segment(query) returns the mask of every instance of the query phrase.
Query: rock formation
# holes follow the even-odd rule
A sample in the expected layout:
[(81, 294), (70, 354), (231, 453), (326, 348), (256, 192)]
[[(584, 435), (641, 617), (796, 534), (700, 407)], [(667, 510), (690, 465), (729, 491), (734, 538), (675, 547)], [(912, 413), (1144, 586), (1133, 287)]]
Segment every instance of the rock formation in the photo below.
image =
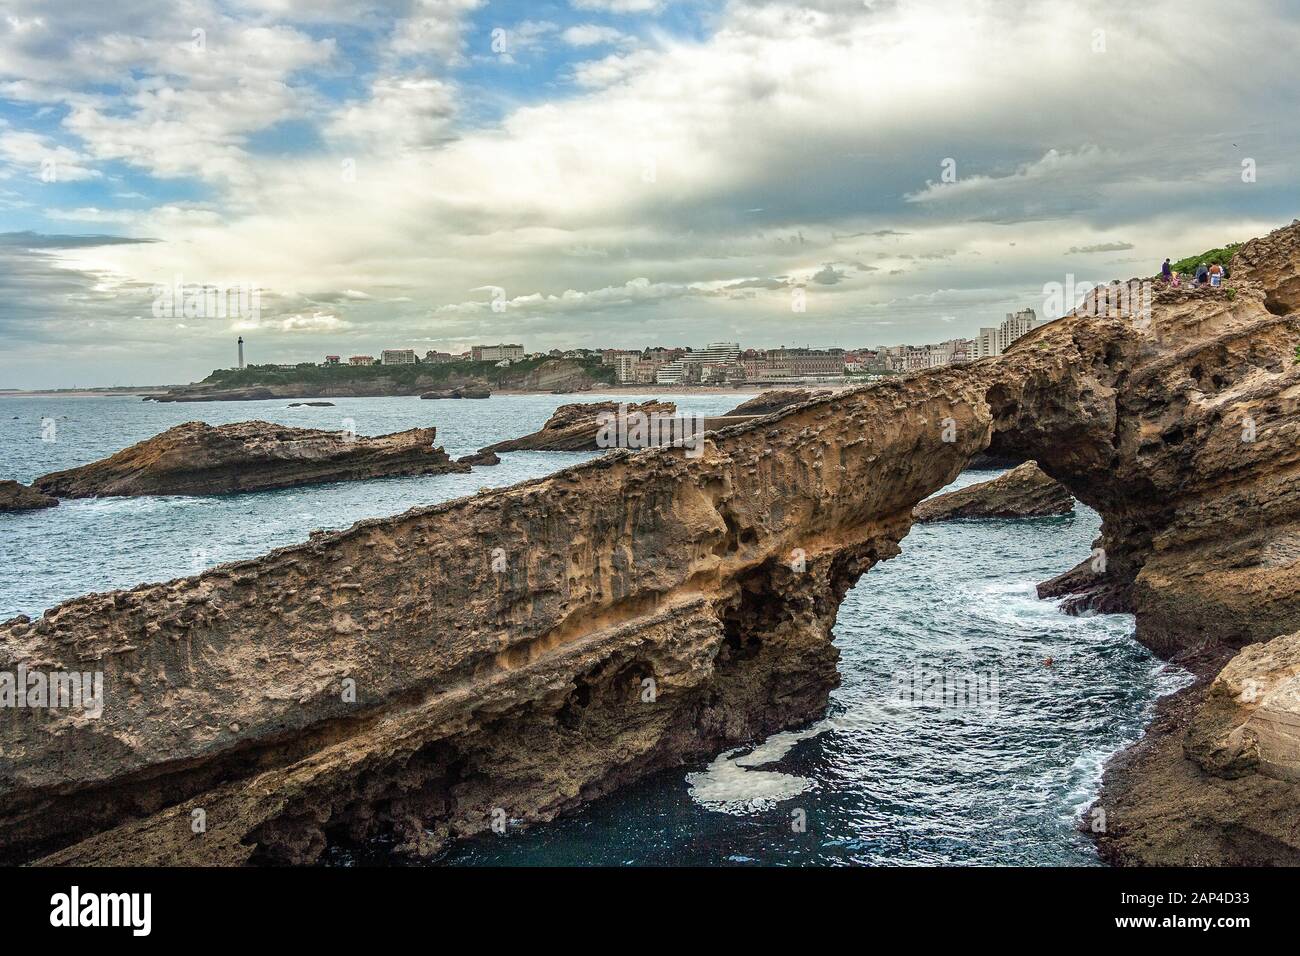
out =
[(456, 399), (486, 399), (491, 397), (491, 388), (486, 384), (473, 384), (444, 389), (429, 391), (420, 395), (420, 399), (431, 400)]
[(496, 453), (489, 450), (485, 450), (463, 456), (457, 459), (457, 463), (475, 466), (492, 466), (500, 464), (500, 458)]
[(727, 416), (766, 415), (795, 404), (831, 394), (829, 389), (814, 390), (802, 389), (768, 389), (756, 395), (725, 414)]
[(324, 482), (469, 471), (469, 467), (452, 462), (441, 447), (434, 446), (435, 428), (414, 429), (377, 437), (364, 437), (349, 433), (296, 428), (258, 421), (213, 426), (200, 422), (187, 422), (97, 462), (39, 477), (33, 486), (42, 493), (65, 498), (142, 495), (204, 495), (274, 489)]
[[(544, 821), (644, 775), (817, 717), (838, 680), (831, 630), (843, 594), (876, 562), (895, 555), (919, 501), (948, 484), (979, 451), (1031, 460), (1104, 517), (1099, 546), (1067, 585), (1083, 607), (1096, 600), (1135, 614), (1138, 639), (1209, 678), (1241, 647), (1300, 630), (1300, 441), (1297, 291), (1299, 225), (1245, 245), (1233, 265), (1231, 288), (1160, 290), (1148, 309), (1073, 315), (1029, 333), (1003, 355), (962, 366), (942, 367), (801, 403), (709, 434), (699, 458), (676, 446), (614, 452), (540, 480), (374, 521), (193, 577), (65, 602), (34, 622), (21, 617), (0, 625), (0, 667), (101, 668), (107, 697), (101, 718), (10, 710), (0, 728), (0, 859), (69, 863), (234, 863), (315, 861), (329, 844), (393, 833), (401, 850), (425, 854), (499, 820)], [(1123, 862), (1300, 861), (1300, 789), (1278, 769), (1288, 767), (1287, 707), (1270, 695), (1289, 683), (1290, 652), (1282, 646), (1244, 658), (1209, 700), (1207, 680), (1169, 700), (1148, 738), (1113, 763), (1104, 781), (1102, 853)], [(1249, 712), (1221, 700), (1253, 677), (1266, 693)], [(189, 820), (202, 808), (208, 830), (196, 836)]]
[(649, 401), (644, 403), (622, 404), (616, 401), (566, 404), (558, 407), (538, 431), (521, 437), (496, 443), (481, 450), (495, 453), (529, 450), (552, 451), (597, 451), (598, 418), (602, 413), (617, 414), (621, 406), (630, 414), (636, 412), (669, 416), (675, 415), (677, 410), (674, 402)]
[(1018, 518), (1062, 515), (1073, 511), (1074, 499), (1060, 484), (1046, 475), (1031, 460), (994, 479), (978, 483), (928, 499), (914, 509), (914, 519), (921, 522), (941, 521), (962, 518)]
[(58, 502), (57, 498), (49, 496), (13, 480), (2, 480), (0, 484), (0, 512), (24, 511), (56, 506)]
[[(599, 451), (598, 438), (602, 416), (613, 415), (631, 416), (635, 414), (668, 418), (678, 415), (677, 406), (674, 402), (653, 400), (641, 403), (625, 403), (612, 401), (567, 404), (560, 406), (537, 432), (518, 438), (496, 443), (481, 450), (485, 452), (540, 451)], [(701, 423), (704, 430), (714, 430), (745, 422), (754, 416), (729, 414), (725, 416), (705, 417)]]

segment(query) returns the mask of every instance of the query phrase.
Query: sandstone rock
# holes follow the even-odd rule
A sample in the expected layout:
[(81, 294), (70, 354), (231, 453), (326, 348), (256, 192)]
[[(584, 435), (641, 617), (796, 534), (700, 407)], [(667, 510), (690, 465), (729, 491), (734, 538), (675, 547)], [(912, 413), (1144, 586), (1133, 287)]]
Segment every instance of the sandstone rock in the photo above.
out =
[(0, 512), (7, 512), (39, 509), (58, 505), (57, 498), (49, 496), (13, 480), (2, 480), (0, 484)]
[(467, 471), (469, 467), (452, 462), (441, 448), (434, 446), (435, 428), (415, 429), (377, 437), (363, 437), (346, 433), (287, 427), (257, 420), (214, 427), (201, 422), (185, 423), (92, 464), (44, 475), (33, 484), (40, 492), (66, 498), (142, 495), (187, 495), (220, 494), (289, 487), (322, 482)]
[(597, 451), (598, 418), (603, 413), (617, 414), (621, 406), (630, 414), (636, 412), (669, 416), (676, 415), (676, 405), (672, 402), (650, 401), (644, 403), (622, 404), (616, 401), (562, 404), (536, 433), (497, 443), (485, 448), (483, 452), (506, 452), (526, 450), (553, 451)]
[(464, 456), (456, 460), (459, 463), (474, 466), (491, 466), (500, 464), (500, 459), (497, 454), (489, 450), (486, 450)]
[[(1228, 290), (1160, 290), (1146, 315), (1072, 315), (1031, 332), (1001, 356), (850, 389), (710, 432), (697, 459), (677, 447), (612, 453), (547, 478), (377, 520), (190, 578), (82, 598), (0, 625), (0, 670), (26, 660), (69, 669), (90, 659), (103, 669), (110, 703), (99, 720), (58, 719), (19, 708), (0, 724), (0, 860), (60, 863), (314, 862), (332, 841), (392, 834), (402, 849), (420, 855), (490, 826), (494, 807), (523, 822), (547, 820), (645, 775), (809, 720), (822, 713), (838, 680), (831, 628), (844, 593), (876, 562), (897, 554), (917, 503), (952, 481), (978, 452), (1029, 459), (1103, 516), (1098, 570), (1070, 576), (1072, 586), (1105, 591), (1135, 615), (1139, 640), (1209, 677), (1242, 645), (1300, 631), (1300, 378), (1294, 356), (1300, 318), (1288, 311), (1298, 226), (1243, 247)], [(1300, 862), (1300, 787), (1279, 775), (1289, 766), (1289, 710), (1280, 700), (1216, 723), (1213, 701), (1189, 739), (1209, 686), (1203, 683), (1167, 701), (1147, 738), (1108, 767), (1101, 801), (1108, 827), (1098, 838), (1106, 858), (1126, 862)], [(207, 810), (208, 832), (196, 841), (186, 821), (196, 806)], [(355, 680), (355, 704), (340, 693), (343, 680)]]
[(925, 522), (949, 520), (957, 518), (1016, 518), (1052, 516), (1066, 514), (1073, 510), (1074, 499), (1061, 485), (1046, 475), (1031, 460), (996, 478), (928, 499), (914, 509), (915, 520)]
[(726, 413), (725, 416), (765, 415), (804, 401), (831, 394), (831, 390), (825, 389), (818, 390), (798, 389), (769, 389), (758, 394)]
[(420, 399), (432, 400), (455, 399), (486, 399), (491, 397), (491, 388), (484, 383), (483, 385), (473, 385), (459, 386), (447, 389), (429, 391), (420, 395)]

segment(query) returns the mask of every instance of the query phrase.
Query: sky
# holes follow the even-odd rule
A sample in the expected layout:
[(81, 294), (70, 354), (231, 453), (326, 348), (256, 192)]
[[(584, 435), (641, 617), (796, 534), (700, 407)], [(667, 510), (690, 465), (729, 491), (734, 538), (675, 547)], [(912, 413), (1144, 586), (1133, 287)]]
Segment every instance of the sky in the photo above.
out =
[[(243, 336), (249, 362), (297, 362), (397, 348), (461, 352), (476, 343), (521, 342), (528, 349), (739, 343), (746, 347), (917, 344), (967, 336), (1025, 306), (1045, 313), (1045, 284), (1148, 277), (1162, 262), (1261, 234), (1300, 217), (1299, 6), (1294, 0), (1073, 0), (536, 0), (59, 0), (0, 0), (0, 388), (176, 384), (234, 365), (236, 337)], [(177, 287), (257, 290), (224, 314), (186, 308), (160, 291)]]

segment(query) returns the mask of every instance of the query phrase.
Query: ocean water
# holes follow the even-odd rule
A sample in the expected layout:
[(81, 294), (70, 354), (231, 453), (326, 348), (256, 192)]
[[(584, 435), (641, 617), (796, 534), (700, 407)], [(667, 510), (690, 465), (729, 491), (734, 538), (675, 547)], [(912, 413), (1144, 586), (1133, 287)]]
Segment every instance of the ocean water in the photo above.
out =
[[(1186, 674), (1164, 666), (1131, 639), (1133, 621), (1125, 615), (1070, 617), (1035, 596), (1034, 585), (1087, 555), (1101, 520), (1081, 504), (1071, 516), (1017, 521), (964, 521), (917, 526), (903, 542), (901, 556), (876, 566), (846, 597), (834, 629), (843, 680), (825, 720), (648, 779), (551, 824), (486, 835), (459, 844), (437, 862), (442, 865), (754, 865), (1097, 864), (1091, 841), (1079, 830), (1080, 816), (1095, 795), (1106, 758), (1141, 735), (1158, 697), (1186, 683)], [(591, 453), (503, 454), (503, 464), (460, 475), (402, 478), (211, 498), (172, 497), (67, 501), (48, 511), (0, 516), (0, 619), (39, 612), (71, 596), (191, 574), (215, 564), (304, 540), (314, 528), (334, 528), (550, 473)], [(226, 422), (251, 419), (377, 434), (433, 423), (453, 457), (536, 429), (567, 396), (529, 395), (476, 400), (335, 399), (336, 407), (287, 409), (287, 401), (158, 405), (127, 397), (0, 398), (0, 477), (22, 480), (97, 459), (182, 421)], [(741, 401), (734, 395), (671, 396), (684, 411), (719, 414)], [(335, 854), (334, 863), (372, 862), (385, 856), (379, 847), (374, 855)], [(966, 472), (953, 487), (992, 477), (994, 473)]]

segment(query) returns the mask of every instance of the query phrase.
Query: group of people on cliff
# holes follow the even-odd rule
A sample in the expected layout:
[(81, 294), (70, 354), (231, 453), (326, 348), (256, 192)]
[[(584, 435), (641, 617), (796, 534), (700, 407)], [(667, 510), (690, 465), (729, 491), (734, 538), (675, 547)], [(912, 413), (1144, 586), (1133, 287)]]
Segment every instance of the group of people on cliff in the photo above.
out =
[[(1209, 264), (1202, 262), (1197, 265), (1194, 275), (1190, 281), (1195, 288), (1213, 287), (1219, 287), (1228, 279), (1228, 268), (1218, 262)], [(1161, 274), (1162, 281), (1175, 288), (1180, 287), (1185, 280), (1184, 274), (1175, 272), (1168, 257), (1162, 263)]]

